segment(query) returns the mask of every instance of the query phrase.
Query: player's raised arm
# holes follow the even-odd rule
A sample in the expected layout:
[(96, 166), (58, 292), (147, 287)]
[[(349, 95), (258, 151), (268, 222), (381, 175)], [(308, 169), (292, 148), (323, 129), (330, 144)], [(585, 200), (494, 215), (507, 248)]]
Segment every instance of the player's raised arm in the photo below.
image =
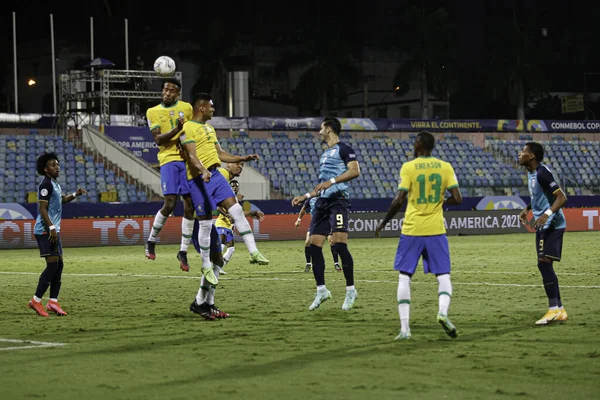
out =
[(234, 155), (223, 150), (219, 143), (215, 142), (215, 147), (217, 151), (219, 159), (223, 162), (232, 163), (236, 163), (250, 161), (257, 161), (261, 158), (257, 154), (253, 154), (244, 156)]
[(292, 206), (298, 206), (302, 204), (307, 200), (308, 200), (312, 197), (317, 197), (320, 193), (315, 190), (312, 191), (300, 196), (296, 196), (292, 201)]
[(161, 133), (160, 127), (154, 128), (151, 132), (153, 136), (155, 143), (160, 146), (164, 146), (168, 144), (175, 136), (181, 132), (184, 121), (183, 117), (179, 117), (177, 126), (170, 131), (165, 133)]
[(78, 197), (87, 193), (87, 191), (86, 190), (82, 188), (78, 188), (77, 191), (72, 193), (73, 194), (66, 195), (62, 195), (62, 202), (63, 204), (68, 203)]
[(353, 149), (346, 145), (341, 145), (339, 150), (341, 158), (346, 166), (347, 170), (340, 175), (329, 180), (324, 182), (322, 182), (315, 187), (315, 191), (319, 193), (320, 192), (325, 190), (337, 183), (347, 182), (355, 179), (360, 176), (360, 166), (356, 158), (356, 154)]
[(244, 212), (245, 216), (248, 216), (254, 219), (256, 219), (260, 221), (263, 221), (264, 219), (264, 213), (260, 211), (256, 210), (248, 210)]

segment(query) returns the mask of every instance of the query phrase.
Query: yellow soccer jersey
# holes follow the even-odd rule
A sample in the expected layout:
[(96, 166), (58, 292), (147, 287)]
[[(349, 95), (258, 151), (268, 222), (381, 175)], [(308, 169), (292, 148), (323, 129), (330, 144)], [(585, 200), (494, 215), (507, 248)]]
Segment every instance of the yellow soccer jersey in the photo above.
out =
[[(215, 226), (232, 230), (232, 224), (230, 220), (222, 214), (220, 214), (215, 222)], [(229, 173), (225, 168), (219, 167), (218, 169), (220, 173), (224, 176), (229, 183), (232, 179)]]
[[(151, 131), (159, 127), (161, 134), (166, 133), (170, 131), (177, 126), (179, 117), (183, 116), (186, 121), (190, 120), (193, 115), (193, 110), (191, 104), (181, 101), (177, 101), (172, 107), (164, 107), (162, 103), (154, 107), (148, 109), (146, 115), (149, 127)], [(160, 166), (173, 161), (183, 161), (180, 155), (177, 145), (179, 135), (177, 135), (165, 146), (159, 146), (158, 159)]]
[(442, 207), (445, 191), (459, 186), (453, 168), (451, 164), (433, 157), (420, 157), (402, 165), (398, 190), (408, 191), (408, 203), (402, 226), (402, 234), (412, 236), (429, 236), (445, 234), (446, 230), (444, 223)]
[[(220, 165), (221, 162), (218, 155), (215, 145), (218, 142), (215, 129), (211, 125), (196, 121), (191, 120), (185, 123), (179, 139), (182, 144), (195, 143), (197, 157), (206, 168), (216, 165)], [(188, 180), (193, 179), (189, 166), (187, 169), (187, 176)]]

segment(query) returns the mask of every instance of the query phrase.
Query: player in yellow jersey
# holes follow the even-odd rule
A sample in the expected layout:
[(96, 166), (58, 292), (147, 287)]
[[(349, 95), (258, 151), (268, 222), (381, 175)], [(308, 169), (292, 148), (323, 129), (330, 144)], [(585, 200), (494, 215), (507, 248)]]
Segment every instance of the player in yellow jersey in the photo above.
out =
[[(225, 210), (220, 210), (221, 214), (211, 229), (210, 247), (211, 259), (213, 266), (213, 271), (215, 275), (225, 274), (223, 267), (231, 258), (235, 249), (233, 245), (232, 218)], [(215, 299), (216, 286), (209, 283), (204, 275), (201, 280), (200, 288), (196, 296), (196, 301), (190, 305), (190, 310), (199, 314), (204, 318), (210, 320), (217, 318), (228, 318), (229, 314), (222, 311), (215, 306), (214, 297)], [(243, 162), (237, 163), (228, 163), (226, 168), (219, 168), (220, 172), (229, 180), (240, 175), (243, 169)], [(195, 220), (194, 233), (192, 240), (194, 246), (200, 255), (202, 251), (198, 242), (199, 224)], [(262, 212), (254, 210), (245, 211), (245, 215), (258, 219), (262, 221), (265, 215)], [(227, 242), (227, 251), (225, 251), (226, 245), (221, 245), (222, 239), (227, 239), (228, 235), (221, 226), (228, 226), (231, 233), (231, 243)], [(237, 196), (238, 201), (242, 200), (243, 196), (238, 193), (239, 183), (235, 180), (231, 180), (230, 184)], [(227, 225), (218, 222), (223, 218), (227, 218)], [(219, 225), (218, 229), (215, 225)]]
[(199, 218), (200, 227), (198, 237), (202, 260), (202, 270), (211, 284), (217, 284), (218, 280), (212, 273), (209, 249), (212, 223), (211, 218), (212, 211), (221, 205), (231, 216), (250, 253), (250, 263), (268, 264), (268, 261), (258, 250), (249, 224), (245, 217), (244, 212), (228, 182), (218, 169), (221, 162), (234, 163), (260, 159), (257, 154), (242, 156), (233, 155), (224, 151), (219, 144), (214, 128), (206, 123), (214, 115), (214, 109), (211, 97), (208, 93), (200, 93), (195, 96), (193, 104), (194, 114), (193, 118), (184, 124), (180, 140), (183, 150), (186, 154), (187, 174), (194, 209)]
[[(223, 207), (219, 207), (220, 214), (215, 224), (217, 231), (219, 234), (223, 249), (223, 257), (224, 261), (223, 266), (218, 273), (222, 274), (226, 274), (223, 268), (231, 259), (235, 251), (235, 247), (233, 228), (233, 220), (227, 211)], [(239, 182), (233, 178), (238, 177), (243, 170), (243, 162), (237, 163), (228, 163), (225, 168), (219, 168), (220, 172), (229, 182), (232, 189), (235, 194), (238, 201), (242, 201), (244, 196), (239, 193)], [(257, 210), (245, 210), (243, 215), (249, 216), (260, 221), (264, 220), (264, 213)]]
[[(401, 324), (400, 334), (395, 339), (409, 339), (411, 335), (409, 325), (410, 299), (410, 287), (411, 277), (415, 272), (419, 259), (423, 257), (424, 272), (435, 274), (439, 283), (438, 290), (439, 309), (437, 319), (444, 329), (447, 335), (453, 338), (457, 337), (457, 330), (447, 317), (452, 291), (450, 276), (451, 267), (449, 249), (443, 215), (442, 204), (457, 205), (463, 201), (454, 171), (451, 164), (431, 156), (435, 143), (433, 135), (427, 132), (421, 132), (417, 135), (414, 145), (415, 160), (404, 163), (401, 169), (397, 195), (392, 202), (386, 216), (376, 229), (377, 238), (387, 224), (399, 211), (408, 197), (408, 203), (402, 226), (402, 230), (393, 268), (399, 271), (399, 282), (397, 294), (398, 307)], [(444, 195), (448, 188), (452, 196), (444, 201)]]
[(188, 103), (178, 100), (180, 94), (181, 84), (177, 79), (169, 78), (163, 82), (162, 103), (147, 110), (148, 125), (159, 148), (158, 157), (161, 175), (161, 185), (164, 197), (163, 207), (156, 214), (145, 248), (146, 257), (152, 260), (156, 259), (155, 248), (156, 238), (169, 216), (174, 211), (178, 196), (182, 195), (184, 207), (184, 216), (182, 220), (182, 233), (180, 250), (177, 255), (182, 271), (189, 271), (189, 265), (187, 259), (187, 252), (191, 239), (194, 221), (194, 210), (187, 181), (185, 164), (180, 154), (178, 146), (178, 139), (185, 121), (191, 119), (193, 113), (192, 106)]

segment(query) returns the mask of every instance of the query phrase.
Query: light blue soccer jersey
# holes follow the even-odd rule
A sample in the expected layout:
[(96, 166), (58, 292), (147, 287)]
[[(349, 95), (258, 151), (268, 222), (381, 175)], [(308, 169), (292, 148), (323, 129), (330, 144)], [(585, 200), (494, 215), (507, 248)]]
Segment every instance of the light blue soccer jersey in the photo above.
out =
[[(536, 220), (549, 209), (554, 201), (554, 195), (560, 188), (552, 172), (544, 164), (539, 164), (534, 172), (528, 172), (528, 186), (531, 199), (531, 207)], [(556, 229), (562, 229), (566, 228), (566, 221), (562, 208), (559, 211), (549, 217), (543, 229), (547, 229), (551, 226)]]
[[(348, 162), (357, 161), (356, 155), (353, 149), (347, 145), (339, 141), (338, 143), (327, 149), (320, 158), (320, 166), (319, 183), (324, 182), (340, 175), (348, 170), (347, 166)], [(348, 182), (341, 182), (333, 185), (328, 189), (321, 193), (320, 197), (325, 198), (348, 198)]]
[[(48, 202), (48, 215), (52, 223), (55, 227), (57, 232), (59, 234), (62, 215), (62, 191), (58, 182), (45, 176), (38, 187), (38, 201), (43, 200)], [(38, 213), (34, 227), (34, 235), (41, 235), (49, 232), (48, 228), (42, 218), (40, 212), (38, 202)]]

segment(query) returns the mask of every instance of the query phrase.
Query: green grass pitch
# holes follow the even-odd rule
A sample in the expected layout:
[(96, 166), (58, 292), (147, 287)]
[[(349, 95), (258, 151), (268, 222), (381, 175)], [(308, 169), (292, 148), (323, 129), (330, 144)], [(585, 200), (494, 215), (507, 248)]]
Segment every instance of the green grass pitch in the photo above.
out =
[(533, 234), (450, 237), (454, 292), (449, 314), (459, 331), (458, 339), (449, 339), (437, 323), (437, 281), (419, 270), (413, 279), (411, 317), (412, 341), (393, 341), (399, 329), (396, 299), (397, 275), (392, 269), (397, 239), (350, 240), (349, 248), (354, 256), (356, 287), (360, 296), (351, 312), (341, 311), (345, 288), (343, 274), (334, 271), (328, 245), (324, 246), (327, 285), (334, 297), (312, 313), (307, 310), (315, 291), (313, 273), (304, 273), (303, 242), (259, 242), (259, 248), (272, 262), (267, 266), (250, 266), (244, 244), (240, 243), (216, 294), (217, 305), (232, 315), (228, 320), (205, 321), (187, 309), (198, 288), (200, 257), (190, 256), (191, 272), (181, 272), (175, 256), (179, 246), (157, 246), (157, 261), (145, 260), (143, 247), (65, 248), (65, 268), (60, 302), (69, 316), (41, 318), (25, 306), (33, 294), (43, 263), (36, 250), (3, 250), (0, 274), (0, 399), (233, 399), (493, 399), (497, 398), (588, 399), (600, 396), (600, 316), (600, 233), (566, 233), (562, 262), (556, 265), (563, 300), (569, 315), (569, 321), (540, 328), (533, 323), (546, 312), (547, 304), (537, 265)]

